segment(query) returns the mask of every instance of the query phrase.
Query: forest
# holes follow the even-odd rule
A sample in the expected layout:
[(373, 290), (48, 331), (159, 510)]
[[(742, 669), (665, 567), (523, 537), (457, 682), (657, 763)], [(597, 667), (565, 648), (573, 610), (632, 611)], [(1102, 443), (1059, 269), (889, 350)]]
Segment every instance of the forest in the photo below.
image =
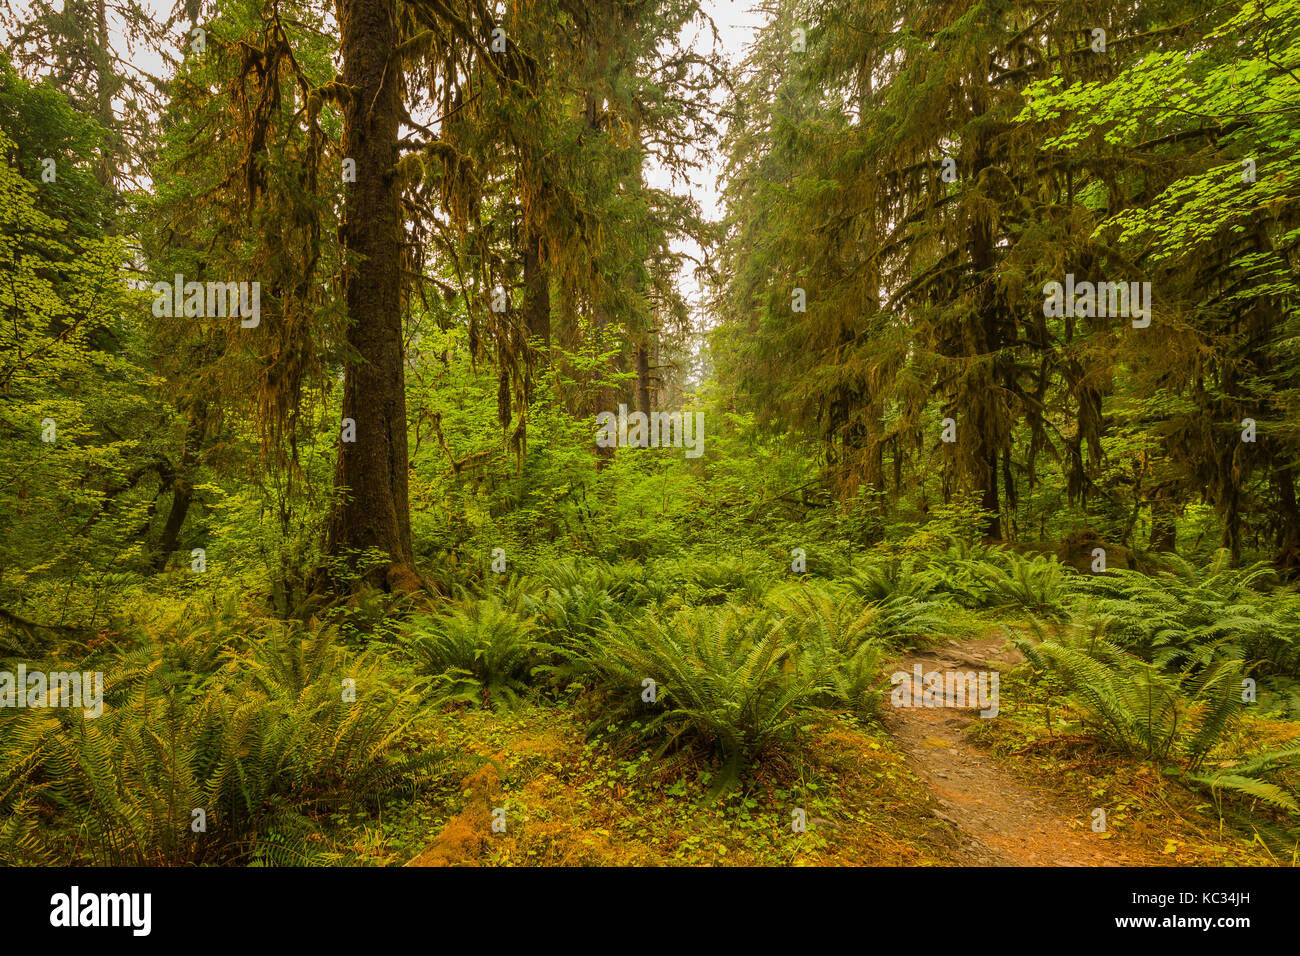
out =
[(28, 867), (985, 867), (1294, 867), (1300, 850), (1300, 0), (0, 0), (0, 865)]

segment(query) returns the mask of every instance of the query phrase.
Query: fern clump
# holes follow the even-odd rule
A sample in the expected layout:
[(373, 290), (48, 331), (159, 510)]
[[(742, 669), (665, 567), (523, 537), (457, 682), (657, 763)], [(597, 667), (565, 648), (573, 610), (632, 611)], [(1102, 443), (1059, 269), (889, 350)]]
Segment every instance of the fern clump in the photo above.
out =
[(936, 581), (935, 590), (949, 594), (962, 605), (971, 608), (1024, 608), (1043, 618), (1062, 619), (1068, 615), (1073, 593), (1071, 587), (1072, 572), (1052, 555), (1021, 555), (1001, 547), (979, 549), (954, 545), (931, 560), (930, 570)]
[[(1300, 840), (1300, 737), (1279, 748), (1247, 758), (1239, 763), (1210, 772), (1195, 773), (1184, 775), (1187, 781), (1210, 792), (1228, 814), (1290, 852)], [(1269, 807), (1282, 816), (1284, 823), (1275, 824), (1265, 820), (1258, 814), (1242, 813), (1243, 808), (1252, 808), (1260, 804)]]
[(1117, 570), (1103, 574), (1082, 576), (1078, 584), (1081, 597), (1076, 614), (1077, 618), (1104, 623), (1109, 640), (1161, 667), (1184, 667), (1220, 658), (1250, 663), (1256, 674), (1296, 677), (1300, 659), (1300, 600), (1293, 591), (1279, 589), (1263, 590), (1275, 580), (1274, 571), (1262, 563), (1240, 569), (1232, 568), (1224, 551), (1201, 569), (1173, 556), (1168, 558), (1172, 571), (1150, 576), (1133, 571)]
[(719, 558), (713, 555), (697, 557), (687, 565), (691, 585), (687, 593), (690, 604), (698, 605), (719, 605), (729, 602), (747, 604), (756, 604), (775, 581), (769, 560), (764, 556), (749, 554), (736, 554)]
[(915, 557), (900, 557), (874, 562), (847, 575), (843, 581), (856, 595), (868, 602), (882, 601), (901, 596), (920, 601), (932, 596), (939, 588), (941, 580), (940, 575), (934, 571), (917, 569), (918, 562)]
[(633, 740), (658, 740), (660, 754), (672, 746), (695, 744), (718, 755), (722, 764), (711, 791), (716, 795), (734, 785), (743, 769), (769, 751), (795, 747), (802, 730), (827, 708), (852, 711), (866, 718), (873, 714), (880, 698), (879, 648), (872, 643), (876, 612), (833, 592), (809, 588), (800, 593), (787, 589), (767, 607), (755, 609), (741, 604), (683, 610), (667, 620), (648, 618), (612, 629), (587, 646), (570, 648), (572, 667), (590, 683), (600, 714), (589, 730), (606, 730)]
[(514, 707), (527, 689), (532, 669), (539, 663), (542, 652), (536, 621), (504, 606), (494, 594), (483, 598), (463, 601), (436, 617), (419, 617), (412, 620), (405, 639), (406, 646), (415, 660), (417, 672), (432, 676), (434, 694), (442, 702), (466, 702), (489, 707), (497, 705)]
[(1062, 683), (1077, 703), (1086, 728), (1106, 745), (1127, 754), (1159, 761), (1183, 756), (1196, 768), (1239, 718), (1242, 711), (1242, 673), (1236, 662), (1221, 660), (1211, 666), (1172, 673), (1132, 655), (1098, 637), (1087, 638), (1076, 630), (1072, 639), (1035, 642), (1019, 638), (1016, 643), (1032, 666)]
[[(715, 779), (717, 793), (736, 783), (740, 771), (768, 747), (789, 743), (824, 689), (823, 675), (795, 665), (799, 648), (776, 615), (769, 613), (746, 613), (730, 606), (682, 611), (666, 622), (644, 621), (639, 627), (619, 627), (583, 653), (583, 661), (597, 678), (597, 690), (604, 708), (592, 730), (607, 727), (632, 736), (662, 739), (661, 753), (675, 743), (699, 743), (722, 757), (722, 770)], [(653, 681), (654, 701), (647, 699), (648, 682)]]
[(863, 719), (876, 717), (883, 694), (880, 686), (883, 657), (880, 608), (872, 606), (863, 607), (852, 594), (845, 595), (828, 588), (802, 585), (794, 588), (779, 589), (769, 596), (770, 605), (781, 615), (783, 624), (800, 649), (800, 664), (809, 671), (823, 675), (827, 685), (815, 701), (821, 706), (834, 709), (848, 709)]
[(617, 604), (608, 592), (577, 585), (572, 587), (551, 591), (538, 605), (542, 625), (550, 640), (560, 643), (584, 643), (613, 626), (618, 610)]
[(209, 646), (202, 626), (182, 635), (167, 634), (107, 663), (104, 714), (88, 720), (80, 709), (0, 711), (0, 858), (7, 862), (123, 865), (336, 863), (343, 855), (322, 834), (329, 814), (415, 793), (440, 776), (447, 755), (414, 745), (413, 728), (422, 712), (416, 691), (393, 689), (373, 654), (353, 656), (340, 646), (336, 630), (326, 626), (305, 629), (276, 623), (251, 638)]

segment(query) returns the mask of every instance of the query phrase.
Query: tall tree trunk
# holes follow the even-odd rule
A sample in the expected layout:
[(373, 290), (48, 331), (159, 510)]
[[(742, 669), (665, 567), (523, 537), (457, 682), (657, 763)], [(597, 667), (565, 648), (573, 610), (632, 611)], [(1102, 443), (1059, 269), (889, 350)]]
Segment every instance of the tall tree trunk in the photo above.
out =
[(649, 343), (644, 339), (635, 346), (636, 393), (636, 409), (648, 415), (652, 410), (650, 378), (650, 366)]
[(179, 537), (193, 499), (193, 479), (207, 427), (207, 403), (198, 403), (190, 410), (180, 462), (173, 472), (171, 483), (172, 500), (153, 562), (155, 570), (162, 571), (177, 548)]
[(105, 138), (102, 148), (102, 153), (94, 167), (94, 174), (98, 182), (109, 190), (112, 201), (112, 211), (104, 227), (107, 235), (116, 235), (118, 230), (117, 214), (120, 208), (115, 184), (118, 155), (121, 140), (113, 104), (113, 97), (117, 87), (117, 81), (113, 68), (106, 8), (108, 0), (96, 0), (95, 6), (96, 22), (96, 48), (94, 52), (96, 75), (96, 109), (98, 122), (104, 131)]
[[(589, 392), (591, 404), (587, 413), (593, 415), (607, 410), (617, 414), (619, 404), (625, 402), (626, 396), (625, 387), (617, 385), (601, 384)], [(614, 320), (600, 300), (592, 305), (592, 320), (594, 337), (604, 348), (605, 330)], [(598, 131), (599, 104), (594, 95), (588, 93), (585, 101), (584, 116), (587, 129)], [(595, 449), (597, 469), (601, 470), (614, 458), (614, 448), (596, 445)], [(612, 367), (609, 371), (616, 373), (624, 370), (619, 356), (611, 359)]]
[(344, 155), (356, 161), (356, 182), (350, 185), (342, 231), (350, 356), (345, 371), (342, 415), (355, 421), (355, 442), (341, 442), (334, 484), (340, 495), (331, 514), (328, 552), (355, 565), (357, 551), (376, 549), (388, 557), (387, 566), (365, 569), (364, 579), (378, 587), (407, 590), (419, 585), (414, 572), (409, 517), (407, 427), (404, 384), (401, 283), (402, 266), (399, 194), (392, 171), (398, 158), (401, 70), (395, 51), (399, 41), (394, 0), (337, 0), (343, 83), (350, 87), (343, 137)]
[[(112, 104), (113, 86), (113, 75), (109, 49), (109, 40), (105, 0), (96, 0), (95, 6), (96, 20), (96, 46), (95, 50), (97, 117), (107, 136), (112, 137), (117, 130)], [(96, 166), (95, 175), (102, 185), (109, 185), (113, 178), (114, 165), (112, 157), (113, 146), (106, 142), (100, 161)]]
[(1221, 546), (1230, 550), (1232, 565), (1236, 566), (1240, 563), (1241, 551), (1241, 527), (1240, 498), (1238, 488), (1234, 485), (1228, 489), (1224, 521), (1224, 526), (1221, 539)]
[[(981, 507), (988, 515), (984, 536), (992, 540), (1000, 540), (1003, 536), (1001, 519), (998, 474), (1000, 449), (993, 433), (998, 412), (994, 404), (993, 385), (1002, 386), (1001, 332), (999, 312), (1001, 305), (989, 290), (982, 296), (978, 309), (978, 350), (987, 384), (979, 389), (969, 389), (967, 401), (973, 406), (969, 409), (967, 433), (974, 433), (975, 458), (982, 483)], [(991, 225), (984, 220), (973, 223), (971, 238), (971, 260), (976, 282), (989, 281), (995, 265), (995, 239)], [(990, 164), (986, 142), (982, 137), (977, 146), (975, 156), (975, 177)]]
[(528, 336), (537, 340), (538, 345), (544, 350), (550, 348), (551, 322), (548, 272), (542, 263), (539, 237), (527, 220), (522, 228), (523, 237), (524, 315)]
[(1176, 551), (1177, 529), (1177, 487), (1171, 482), (1165, 482), (1155, 489), (1150, 500), (1152, 526), (1150, 540), (1150, 550), (1169, 553)]
[(1000, 511), (996, 451), (991, 451), (986, 459), (986, 481), (981, 500), (981, 507), (989, 515), (985, 529), (985, 537), (990, 540), (1002, 540), (1002, 529)]
[[(600, 412), (608, 411), (617, 414), (619, 410), (618, 406), (626, 400), (623, 388), (617, 385), (599, 384), (590, 393), (591, 408), (588, 413), (593, 417)], [(595, 337), (603, 341), (604, 331), (611, 322), (606, 310), (602, 305), (596, 305), (592, 312)], [(614, 447), (596, 445), (595, 449), (597, 470), (602, 470), (614, 458)], [(617, 367), (617, 361), (615, 358), (615, 372), (620, 371)]]
[(549, 361), (551, 326), (549, 275), (542, 262), (540, 238), (526, 214), (520, 228), (524, 286), (523, 317), (527, 342), (524, 352), (525, 415), (532, 397), (536, 380), (543, 372)]
[(1280, 510), (1280, 525), (1277, 532), (1278, 553), (1275, 558), (1275, 563), (1283, 577), (1287, 579), (1300, 578), (1300, 509), (1297, 505), (1294, 477), (1294, 469), (1289, 466), (1274, 471), (1272, 477), (1279, 496)]

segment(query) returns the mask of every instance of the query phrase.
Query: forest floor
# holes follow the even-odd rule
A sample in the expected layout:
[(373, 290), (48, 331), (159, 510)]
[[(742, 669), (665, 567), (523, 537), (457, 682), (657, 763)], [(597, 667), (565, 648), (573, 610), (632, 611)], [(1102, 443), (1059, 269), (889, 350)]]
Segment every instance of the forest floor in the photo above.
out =
[[(462, 756), (465, 772), (459, 783), (429, 802), (411, 804), (355, 831), (356, 862), (383, 865), (765, 865), (1052, 866), (1275, 865), (1295, 862), (1275, 858), (1248, 835), (1222, 826), (1208, 800), (1150, 764), (1120, 759), (1077, 734), (1016, 675), (1019, 656), (1000, 629), (978, 637), (927, 646), (897, 660), (898, 670), (998, 670), (1001, 674), (1001, 720), (983, 720), (975, 708), (892, 708), (885, 699), (878, 724), (835, 714), (811, 728), (802, 756), (764, 759), (740, 787), (716, 803), (703, 800), (714, 768), (689, 752), (655, 760), (649, 751), (619, 751), (599, 736), (586, 736), (587, 718), (576, 704), (526, 705), (511, 713), (466, 709), (442, 714), (427, 743)], [(1091, 829), (1097, 807), (1106, 810), (1106, 831)], [(804, 810), (806, 832), (791, 827), (794, 810)], [(1242, 732), (1257, 737), (1272, 729), (1261, 725)]]
[[(952, 857), (955, 864), (988, 866), (1085, 866), (1158, 865), (1169, 862), (1138, 843), (1103, 839), (1088, 826), (1080, 827), (1080, 807), (1063, 805), (1059, 795), (1024, 783), (1015, 773), (972, 741), (971, 732), (982, 718), (974, 701), (968, 708), (945, 692), (944, 708), (885, 708), (885, 725), (908, 756), (914, 770), (941, 809), (935, 814), (955, 826), (962, 843)], [(899, 669), (911, 675), (917, 663), (924, 673), (978, 670), (1005, 671), (1023, 662), (1019, 651), (1006, 649), (1002, 636), (988, 636), (971, 642), (953, 641), (904, 658)], [(1084, 811), (1082, 819), (1092, 821), (1091, 813)]]

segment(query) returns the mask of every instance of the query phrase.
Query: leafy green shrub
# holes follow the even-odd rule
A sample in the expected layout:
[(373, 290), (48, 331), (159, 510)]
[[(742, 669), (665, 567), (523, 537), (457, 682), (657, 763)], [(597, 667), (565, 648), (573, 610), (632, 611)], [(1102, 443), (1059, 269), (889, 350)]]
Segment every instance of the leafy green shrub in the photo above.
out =
[[(590, 729), (611, 728), (630, 736), (662, 738), (661, 754), (673, 744), (699, 742), (717, 752), (724, 762), (711, 791), (715, 795), (735, 784), (742, 769), (766, 748), (788, 744), (831, 688), (824, 670), (810, 658), (801, 659), (800, 648), (779, 615), (724, 606), (699, 608), (681, 612), (666, 622), (652, 619), (614, 629), (588, 648), (577, 651), (587, 672), (595, 676), (602, 709), (601, 717)], [(652, 704), (642, 699), (646, 679), (655, 681), (656, 699)]]
[[(610, 729), (633, 739), (658, 738), (661, 752), (675, 744), (698, 743), (720, 755), (723, 764), (710, 793), (717, 794), (734, 785), (741, 771), (766, 750), (793, 746), (799, 730), (825, 708), (848, 710), (866, 719), (875, 715), (882, 693), (880, 636), (889, 616), (880, 605), (863, 606), (854, 594), (802, 582), (773, 588), (762, 606), (730, 605), (686, 609), (666, 620), (648, 617), (597, 635), (586, 646), (569, 645), (568, 674), (583, 676), (594, 688), (600, 715), (590, 730)], [(654, 681), (656, 700), (643, 699), (647, 679)]]
[(662, 602), (666, 595), (666, 587), (648, 571), (648, 566), (635, 562), (610, 563), (593, 557), (549, 561), (541, 565), (526, 583), (536, 593), (583, 590), (590, 592), (603, 592), (619, 607), (633, 608)]
[[(108, 669), (104, 714), (87, 720), (80, 709), (0, 709), (0, 860), (7, 862), (129, 865), (266, 863), (283, 864), (336, 861), (343, 855), (322, 837), (321, 818), (332, 812), (420, 790), (438, 774), (447, 755), (408, 743), (410, 731), (420, 712), (417, 692), (392, 690), (373, 656), (350, 657), (337, 644), (337, 633), (325, 627), (306, 634), (279, 625), (244, 648), (226, 645), (217, 666), (201, 632), (158, 641), (133, 653), (124, 667)], [(342, 691), (344, 678), (356, 680), (356, 700), (348, 701)], [(192, 830), (195, 809), (205, 811), (206, 831)]]
[(950, 539), (944, 548), (936, 550), (930, 554), (925, 569), (933, 576), (936, 591), (948, 596), (965, 607), (976, 608), (988, 606), (981, 571), (994, 563), (996, 550), (960, 539)]
[(1294, 592), (1280, 589), (1268, 594), (1257, 589), (1273, 579), (1273, 571), (1262, 563), (1238, 570), (1231, 567), (1225, 551), (1207, 565), (1199, 569), (1172, 555), (1167, 559), (1174, 571), (1150, 576), (1135, 571), (1117, 570), (1098, 575), (1083, 575), (1078, 583), (1082, 598), (1076, 615), (1081, 619), (1103, 623), (1108, 640), (1161, 667), (1184, 667), (1217, 658), (1253, 662), (1256, 672), (1300, 676), (1300, 600)]
[(946, 600), (937, 599), (922, 601), (900, 595), (870, 606), (874, 614), (872, 625), (880, 639), (902, 647), (908, 647), (954, 633), (959, 630), (953, 618), (951, 605)]
[(1072, 596), (1068, 569), (1053, 556), (1039, 555), (1024, 556), (1000, 547), (982, 548), (955, 542), (931, 561), (930, 568), (937, 577), (937, 590), (949, 593), (964, 606), (974, 608), (1021, 607), (1045, 617), (1059, 619), (1067, 615)]
[(815, 702), (826, 708), (845, 708), (864, 718), (875, 718), (882, 695), (880, 687), (882, 663), (880, 640), (880, 610), (876, 607), (862, 607), (854, 595), (844, 595), (827, 588), (797, 585), (777, 589), (768, 596), (769, 603), (782, 617), (783, 624), (800, 649), (800, 665), (811, 672), (824, 675), (827, 685)]
[(897, 557), (874, 562), (853, 572), (844, 579), (844, 583), (859, 597), (868, 602), (876, 602), (899, 596), (920, 600), (931, 596), (939, 588), (939, 576), (933, 571), (917, 570), (915, 557)]
[(1191, 779), (1214, 790), (1226, 790), (1265, 802), (1300, 817), (1300, 793), (1295, 782), (1300, 772), (1300, 737), (1276, 750), (1256, 755), (1234, 766), (1211, 773), (1191, 775)]
[[(1294, 861), (1296, 844), (1300, 844), (1300, 736), (1281, 747), (1209, 773), (1183, 774), (1183, 781), (1210, 793), (1222, 814), (1244, 830), (1251, 831)], [(1273, 814), (1260, 813), (1260, 803), (1274, 810)]]
[(1061, 619), (1067, 616), (1072, 594), (1069, 580), (1072, 572), (1053, 555), (1036, 554), (1027, 556), (1008, 551), (998, 553), (999, 562), (980, 570), (989, 606), (1016, 606), (1026, 608), (1044, 617)]
[(613, 626), (617, 604), (607, 591), (576, 585), (572, 587), (550, 591), (538, 605), (542, 622), (551, 639), (560, 643), (588, 643), (597, 635)]
[(1015, 642), (1033, 666), (1061, 681), (1083, 711), (1084, 724), (1101, 741), (1121, 752), (1162, 761), (1179, 754), (1186, 755), (1196, 768), (1241, 714), (1241, 668), (1233, 661), (1221, 661), (1195, 672), (1169, 673), (1098, 638), (1083, 641), (1076, 632), (1075, 640), (1032, 642), (1021, 638)]
[(719, 604), (729, 601), (744, 603), (756, 603), (773, 583), (773, 575), (764, 569), (767, 558), (758, 558), (752, 555), (730, 555), (720, 558), (715, 555), (700, 555), (690, 562), (689, 572), (694, 589), (692, 604)]
[[(792, 614), (798, 595), (823, 595), (838, 609), (833, 614), (838, 620), (846, 613), (851, 614), (855, 634), (861, 639), (884, 645), (907, 647), (963, 631), (966, 625), (960, 621), (960, 611), (946, 595), (926, 596), (929, 582), (923, 575), (908, 571), (897, 578), (898, 587), (890, 587), (887, 572), (864, 570), (844, 580), (822, 584), (807, 580), (775, 586), (764, 598), (764, 605)], [(804, 613), (831, 614), (824, 603), (819, 611), (805, 609)]]
[[(1293, 854), (1300, 839), (1300, 737), (1277, 749), (1251, 757), (1236, 765), (1220, 769), (1215, 772), (1184, 774), (1186, 781), (1207, 791), (1214, 797), (1223, 813), (1245, 828), (1255, 832), (1287, 854)], [(1277, 824), (1258, 812), (1251, 812), (1259, 802), (1274, 808), (1283, 818)]]
[(542, 649), (536, 638), (537, 626), (533, 618), (525, 618), (503, 605), (494, 594), (483, 598), (462, 602), (437, 617), (417, 617), (412, 620), (405, 642), (416, 663), (417, 672), (434, 676), (434, 688), (440, 700), (467, 702), (489, 707), (498, 704), (513, 708), (528, 687), (531, 670), (539, 661)]

